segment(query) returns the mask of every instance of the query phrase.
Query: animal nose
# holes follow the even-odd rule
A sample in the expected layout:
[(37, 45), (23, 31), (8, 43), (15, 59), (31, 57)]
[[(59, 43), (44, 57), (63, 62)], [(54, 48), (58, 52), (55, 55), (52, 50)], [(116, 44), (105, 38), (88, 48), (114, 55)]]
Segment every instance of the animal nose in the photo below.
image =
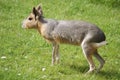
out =
[(22, 28), (26, 28), (25, 21), (24, 19), (21, 24), (22, 24)]

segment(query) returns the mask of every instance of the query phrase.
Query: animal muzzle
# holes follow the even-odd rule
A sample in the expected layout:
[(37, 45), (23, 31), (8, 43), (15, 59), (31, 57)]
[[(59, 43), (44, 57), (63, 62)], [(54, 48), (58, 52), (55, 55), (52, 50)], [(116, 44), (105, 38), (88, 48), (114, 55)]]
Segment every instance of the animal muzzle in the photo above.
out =
[(22, 28), (27, 28), (25, 23), (25, 19), (22, 23)]

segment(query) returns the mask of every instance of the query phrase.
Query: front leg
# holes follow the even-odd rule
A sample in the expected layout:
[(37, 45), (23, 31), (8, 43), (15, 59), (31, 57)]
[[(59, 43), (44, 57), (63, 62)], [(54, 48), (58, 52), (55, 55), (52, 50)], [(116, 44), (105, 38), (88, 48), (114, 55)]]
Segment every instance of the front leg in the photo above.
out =
[(60, 56), (59, 53), (59, 46), (60, 45), (56, 44), (56, 62), (58, 65)]
[(53, 47), (52, 54), (52, 65), (54, 65), (56, 60), (55, 58), (57, 57), (55, 57), (56, 49), (55, 43), (53, 43)]
[(57, 63), (59, 63), (59, 45), (57, 43), (53, 43), (53, 47), (52, 56), (52, 65), (54, 65), (57, 60)]

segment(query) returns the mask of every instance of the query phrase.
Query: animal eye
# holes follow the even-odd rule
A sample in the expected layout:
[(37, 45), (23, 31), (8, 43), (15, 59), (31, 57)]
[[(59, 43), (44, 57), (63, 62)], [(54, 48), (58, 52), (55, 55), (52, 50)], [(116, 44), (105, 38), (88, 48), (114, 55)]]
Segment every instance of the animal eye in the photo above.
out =
[(27, 19), (32, 20), (34, 18), (29, 18)]

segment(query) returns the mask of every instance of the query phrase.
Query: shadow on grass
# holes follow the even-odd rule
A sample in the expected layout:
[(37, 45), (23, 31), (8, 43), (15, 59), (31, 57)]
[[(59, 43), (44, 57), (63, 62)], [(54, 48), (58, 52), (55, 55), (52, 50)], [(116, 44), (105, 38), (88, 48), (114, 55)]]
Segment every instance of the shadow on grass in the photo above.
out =
[[(94, 75), (102, 77), (104, 76), (105, 78), (109, 80), (112, 79), (119, 79), (120, 78), (120, 74), (119, 71), (113, 70), (115, 71), (110, 71), (104, 70), (106, 71), (101, 70), (101, 71), (97, 73), (93, 73)], [(70, 68), (77, 71), (78, 72), (83, 73), (81, 74), (85, 74), (88, 70), (90, 68), (86, 65), (84, 66), (76, 65), (70, 65)]]
[(86, 73), (89, 69), (90, 68), (86, 65), (84, 66), (76, 65), (70, 65), (70, 68), (77, 71), (78, 72), (82, 73)]
[(115, 80), (120, 79), (120, 75), (119, 71), (101, 71), (95, 75), (103, 76), (107, 79), (110, 79), (108, 80), (113, 79), (117, 79)]

